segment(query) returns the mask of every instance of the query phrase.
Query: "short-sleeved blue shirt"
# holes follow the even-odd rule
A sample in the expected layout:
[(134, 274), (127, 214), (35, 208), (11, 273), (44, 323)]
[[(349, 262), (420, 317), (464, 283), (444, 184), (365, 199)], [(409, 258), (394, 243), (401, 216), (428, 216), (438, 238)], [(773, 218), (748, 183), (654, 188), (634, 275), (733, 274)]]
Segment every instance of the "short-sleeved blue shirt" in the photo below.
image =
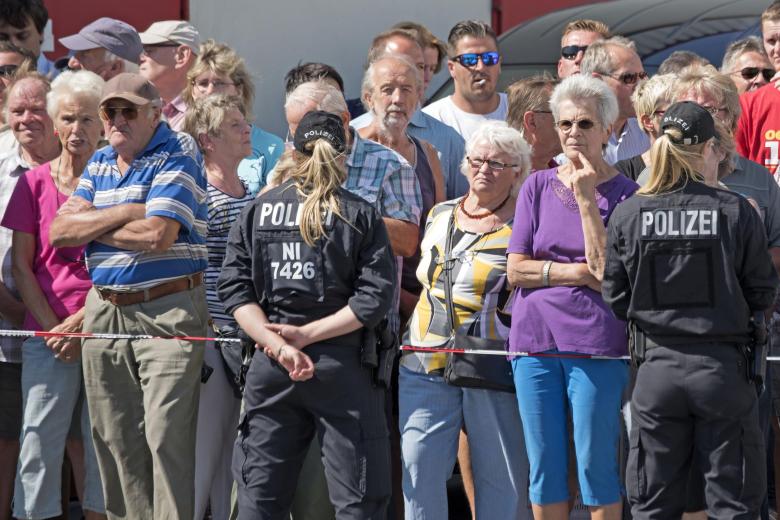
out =
[(206, 183), (202, 157), (193, 139), (188, 135), (172, 131), (166, 123), (160, 123), (144, 151), (134, 160), (125, 174), (121, 175), (117, 163), (117, 152), (109, 145), (97, 151), (90, 160), (74, 194), (92, 203), (98, 210), (125, 203), (146, 203), (146, 217), (158, 216), (173, 219), (181, 225), (178, 236), (172, 247), (164, 251), (137, 251), (121, 249), (96, 242), (87, 245), (87, 264), (94, 285), (123, 290), (136, 290), (151, 287), (169, 280), (206, 270), (207, 264), (207, 250), (205, 242), (207, 216)]

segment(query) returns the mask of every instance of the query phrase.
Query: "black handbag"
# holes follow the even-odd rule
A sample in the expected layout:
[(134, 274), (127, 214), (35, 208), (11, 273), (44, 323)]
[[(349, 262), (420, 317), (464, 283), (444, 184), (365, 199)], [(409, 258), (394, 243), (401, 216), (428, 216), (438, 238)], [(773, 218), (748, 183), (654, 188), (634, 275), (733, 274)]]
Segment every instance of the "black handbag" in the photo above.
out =
[[(444, 378), (447, 383), (454, 386), (473, 388), (478, 388), (515, 393), (514, 380), (511, 365), (505, 357), (495, 355), (473, 354), (452, 354), (448, 354), (444, 374)], [(452, 248), (452, 237), (454, 229), (455, 207), (452, 212), (449, 220), (445, 245), (443, 269), (445, 298), (448, 322), (451, 332), (451, 337), (447, 343), (447, 347), (467, 350), (472, 349), (506, 351), (506, 340), (489, 339), (471, 335), (455, 330), (452, 271), (454, 259), (451, 258)]]

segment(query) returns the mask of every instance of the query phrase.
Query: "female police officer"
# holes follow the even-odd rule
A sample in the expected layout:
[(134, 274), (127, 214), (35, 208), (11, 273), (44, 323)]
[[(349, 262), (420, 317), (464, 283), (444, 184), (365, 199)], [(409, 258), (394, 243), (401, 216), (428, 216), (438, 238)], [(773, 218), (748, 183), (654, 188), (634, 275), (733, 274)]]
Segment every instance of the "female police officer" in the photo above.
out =
[(680, 518), (686, 502), (686, 485), (690, 464), (697, 464), (706, 477), (707, 512), (710, 518), (756, 519), (766, 487), (764, 471), (766, 461), (758, 422), (756, 389), (748, 378), (747, 363), (741, 347), (750, 342), (750, 315), (770, 307), (778, 280), (768, 256), (766, 238), (758, 213), (738, 194), (704, 185), (700, 172), (717, 167), (716, 132), (711, 114), (699, 105), (685, 101), (668, 107), (661, 124), (662, 134), (653, 145), (651, 179), (637, 194), (617, 207), (608, 226), (606, 264), (602, 294), (617, 316), (636, 326), (636, 352), (645, 351), (631, 400), (632, 421), (627, 479), (628, 494), (635, 520)]
[(300, 468), (313, 435), (317, 433), (322, 450), (330, 496), (339, 519), (383, 519), (390, 494), (388, 432), (384, 416), (384, 391), (373, 384), (371, 372), (360, 365), (363, 329), (376, 327), (391, 305), (395, 268), (387, 233), (379, 214), (367, 203), (341, 188), (347, 173), (344, 168), (345, 130), (339, 117), (323, 112), (310, 112), (301, 120), (294, 137), (296, 168), (289, 173), (286, 181), (249, 204), (231, 230), (223, 269), (218, 282), (220, 297), (241, 326), (266, 352), (255, 354), (248, 372), (244, 400), (245, 407), (234, 452), (233, 469), (238, 486), (239, 519), (282, 519), (288, 514)]

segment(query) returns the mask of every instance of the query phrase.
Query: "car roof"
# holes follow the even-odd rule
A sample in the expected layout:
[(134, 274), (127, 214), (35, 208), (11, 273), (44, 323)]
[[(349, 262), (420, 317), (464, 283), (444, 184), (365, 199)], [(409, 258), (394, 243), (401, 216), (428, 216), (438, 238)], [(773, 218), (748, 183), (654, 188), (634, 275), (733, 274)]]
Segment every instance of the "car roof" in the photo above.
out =
[[(675, 50), (690, 50), (706, 58), (719, 68), (726, 47), (733, 41), (752, 35), (760, 35), (760, 17), (767, 4), (767, 0), (616, 0), (569, 8), (553, 12), (525, 22), (501, 34), (498, 39), (503, 61), (498, 87), (501, 92), (510, 84), (520, 78), (544, 71), (555, 73), (560, 50), (560, 38), (565, 25), (575, 19), (585, 18), (603, 21), (610, 27), (613, 33), (625, 36), (635, 42), (638, 53), (648, 73), (654, 73), (662, 61)], [(438, 99), (452, 93), (453, 86), (450, 78), (430, 99)]]

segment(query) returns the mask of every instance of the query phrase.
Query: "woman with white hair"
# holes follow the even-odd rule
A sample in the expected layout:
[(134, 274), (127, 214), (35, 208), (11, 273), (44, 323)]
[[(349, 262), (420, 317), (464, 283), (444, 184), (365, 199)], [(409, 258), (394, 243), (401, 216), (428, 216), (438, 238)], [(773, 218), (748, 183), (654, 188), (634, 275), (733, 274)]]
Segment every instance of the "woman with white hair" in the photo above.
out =
[[(508, 333), (510, 316), (504, 309), (510, 299), (511, 290), (506, 281), (506, 248), (512, 231), (514, 207), (518, 191), (530, 168), (530, 149), (518, 131), (503, 122), (491, 121), (480, 126), (467, 143), (462, 168), (470, 187), (465, 197), (435, 205), (427, 220), (417, 275), (423, 289), (404, 338), (404, 344), (419, 347), (437, 347), (446, 344), (455, 331), (484, 339), (503, 340)], [(520, 420), (513, 393), (483, 388), (469, 388), (447, 384), (444, 376), (447, 354), (419, 351), (405, 353), (400, 362), (399, 385), (399, 422), (402, 439), (404, 501), (406, 519), (448, 519), (446, 483), (455, 463), (461, 427), (468, 431), (474, 479), (477, 518), (527, 518), (527, 463)], [(502, 357), (495, 362), (503, 363), (510, 367)]]
[[(618, 104), (612, 91), (601, 80), (578, 74), (564, 80), (553, 92), (550, 105), (567, 163), (559, 167), (535, 172), (521, 189), (515, 215), (512, 237), (508, 247), (508, 280), (520, 289), (512, 308), (512, 324), (509, 342), (510, 351), (545, 355), (513, 358), (512, 364), (530, 467), (530, 498), (536, 519), (568, 519), (568, 471), (577, 471), (583, 504), (590, 506), (592, 519), (620, 519), (622, 504), (617, 455), (621, 398), (629, 371), (624, 360), (587, 360), (588, 355), (623, 356), (627, 351), (626, 325), (614, 317), (601, 296), (606, 240), (605, 225), (616, 205), (631, 195), (638, 186), (605, 162), (602, 153), (610, 134), (610, 127), (618, 114)], [(571, 413), (577, 468), (568, 468), (568, 446), (567, 415)]]
[[(84, 170), (102, 135), (102, 125), (97, 114), (104, 81), (91, 71), (63, 72), (53, 82), (47, 97), (47, 109), (62, 146), (61, 154), (50, 162), (28, 171), (17, 183), (1, 225), (13, 230), (12, 267), (22, 299), (27, 309), (23, 329), (68, 333), (81, 331), (86, 295), (92, 285), (85, 263), (83, 247), (53, 247), (49, 240), (49, 228), (59, 209), (75, 189)], [(14, 491), (14, 517), (22, 519), (42, 519), (59, 516), (62, 512), (60, 495), (63, 455), (67, 443), (74, 468), (84, 469), (76, 483), (87, 520), (106, 518), (101, 483), (90, 433), (91, 429), (87, 407), (80, 399), (84, 385), (80, 360), (81, 343), (79, 338), (53, 337), (46, 339), (35, 337), (25, 341), (23, 346), (22, 385), (24, 411), (19, 462)], [(74, 414), (80, 422), (83, 445), (68, 438)]]

